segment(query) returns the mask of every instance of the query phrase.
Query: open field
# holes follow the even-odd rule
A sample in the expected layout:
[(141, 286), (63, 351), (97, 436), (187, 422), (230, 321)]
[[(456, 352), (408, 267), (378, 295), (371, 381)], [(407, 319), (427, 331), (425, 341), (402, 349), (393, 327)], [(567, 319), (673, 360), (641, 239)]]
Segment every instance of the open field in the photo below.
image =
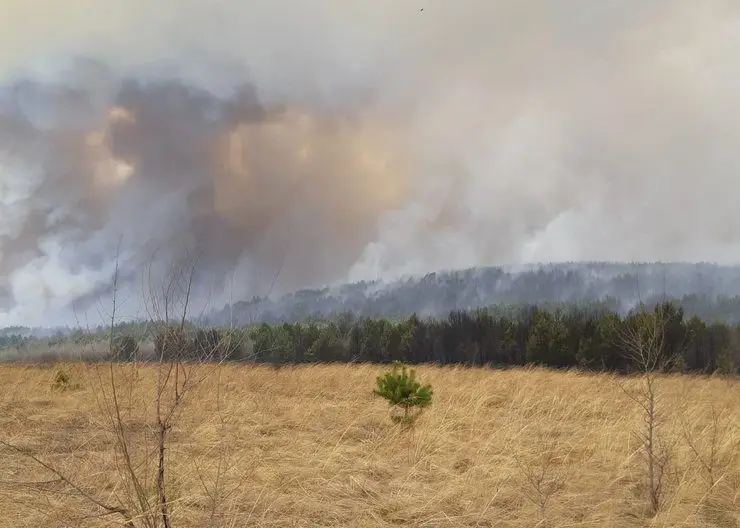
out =
[[(644, 429), (642, 409), (627, 394), (642, 387), (640, 379), (630, 379), (622, 389), (614, 376), (527, 369), (512, 370), (417, 368), (421, 381), (433, 384), (434, 401), (411, 432), (391, 423), (387, 404), (371, 394), (380, 366), (346, 365), (274, 369), (239, 365), (201, 367), (206, 379), (189, 393), (171, 431), (166, 463), (173, 527), (228, 526), (319, 526), (620, 527), (655, 526), (740, 527), (740, 466), (737, 427), (740, 416), (740, 385), (718, 378), (667, 376), (658, 379), (660, 435), (671, 452), (661, 510), (651, 517), (646, 492), (646, 466), (636, 434)], [(0, 456), (0, 527), (116, 526), (122, 520), (115, 515), (106, 515), (82, 494), (108, 504), (135, 505), (136, 499), (127, 482), (106, 402), (110, 402), (110, 368), (106, 365), (71, 364), (48, 366), (0, 366)], [(113, 368), (132, 463), (151, 496), (156, 472), (153, 437), (156, 367), (118, 365)], [(69, 371), (71, 390), (52, 390), (52, 380), (59, 367)], [(49, 463), (79, 488), (73, 489), (37, 463)]]

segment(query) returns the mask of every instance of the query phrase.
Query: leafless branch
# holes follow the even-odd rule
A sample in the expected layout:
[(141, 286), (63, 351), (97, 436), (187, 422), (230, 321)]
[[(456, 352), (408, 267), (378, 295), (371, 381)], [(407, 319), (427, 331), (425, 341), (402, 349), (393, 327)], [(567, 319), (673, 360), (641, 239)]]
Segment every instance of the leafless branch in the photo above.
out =
[(131, 515), (126, 509), (119, 506), (110, 505), (99, 500), (76, 484), (72, 480), (59, 470), (52, 465), (44, 461), (32, 453), (30, 450), (21, 448), (7, 441), (0, 440), (0, 444), (32, 460), (45, 469), (56, 476), (62, 482), (71, 488), (83, 498), (109, 513), (120, 515), (124, 520), (126, 527), (136, 528)]

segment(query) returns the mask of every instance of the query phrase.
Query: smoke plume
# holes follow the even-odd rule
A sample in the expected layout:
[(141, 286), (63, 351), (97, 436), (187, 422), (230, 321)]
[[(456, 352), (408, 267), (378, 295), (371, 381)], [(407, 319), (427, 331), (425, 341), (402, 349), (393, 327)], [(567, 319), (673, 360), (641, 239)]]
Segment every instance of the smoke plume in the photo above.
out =
[(249, 297), (279, 291), (345, 280), (396, 276), (450, 267), (562, 260), (679, 260), (736, 262), (740, 256), (740, 172), (740, 4), (730, 0), (626, 0), (454, 1), (266, 0), (205, 2), (193, 0), (74, 0), (63, 5), (47, 0), (7, 0), (0, 26), (4, 44), (0, 49), (0, 323), (48, 324), (110, 296), (111, 278), (118, 262), (123, 287), (133, 292), (154, 255), (163, 263), (190, 247), (198, 252), (199, 292), (220, 303), (229, 296)]

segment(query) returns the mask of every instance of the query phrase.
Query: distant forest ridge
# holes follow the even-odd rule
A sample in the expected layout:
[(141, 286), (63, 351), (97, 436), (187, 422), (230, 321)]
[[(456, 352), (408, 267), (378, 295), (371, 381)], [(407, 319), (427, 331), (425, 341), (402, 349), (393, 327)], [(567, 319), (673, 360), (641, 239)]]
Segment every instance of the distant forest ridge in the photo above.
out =
[(481, 308), (536, 305), (544, 309), (576, 305), (626, 314), (642, 302), (650, 306), (665, 300), (674, 300), (682, 306), (687, 316), (698, 316), (704, 320), (740, 324), (740, 266), (725, 266), (709, 263), (632, 263), (574, 262), (553, 264), (537, 264), (513, 267), (482, 267), (453, 271), (442, 271), (419, 277), (410, 277), (391, 282), (366, 281), (316, 289), (305, 289), (275, 298), (259, 298), (238, 302), (211, 313), (199, 322), (216, 326), (248, 326), (261, 323), (275, 324), (332, 319), (343, 313), (350, 313), (361, 318), (383, 318), (402, 320), (414, 314), (423, 318), (439, 318), (457, 310), (469, 311)]
[[(642, 302), (651, 308), (665, 299), (681, 305), (687, 318), (696, 316), (707, 322), (740, 323), (740, 266), (726, 266), (709, 263), (629, 263), (576, 262), (552, 264), (536, 264), (513, 267), (482, 267), (451, 271), (441, 271), (418, 277), (409, 277), (390, 282), (366, 281), (314, 289), (305, 289), (273, 298), (257, 298), (228, 305), (192, 322), (199, 325), (247, 327), (264, 323), (275, 324), (332, 320), (349, 312), (356, 318), (382, 318), (401, 322), (414, 314), (421, 318), (445, 318), (453, 311), (471, 311), (485, 307), (492, 312), (516, 312), (533, 305), (547, 311), (578, 309), (603, 313), (610, 312), (626, 315)], [(40, 329), (17, 326), (0, 330), (0, 336), (45, 337), (72, 333), (71, 329), (46, 328)]]

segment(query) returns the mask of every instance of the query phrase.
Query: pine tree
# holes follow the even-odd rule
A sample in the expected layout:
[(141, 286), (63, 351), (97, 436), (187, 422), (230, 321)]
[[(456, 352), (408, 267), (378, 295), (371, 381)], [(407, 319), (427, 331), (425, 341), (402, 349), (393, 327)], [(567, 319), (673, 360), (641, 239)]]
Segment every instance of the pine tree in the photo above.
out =
[(725, 347), (719, 351), (716, 362), (717, 364), (716, 372), (721, 375), (728, 377), (734, 375), (736, 370), (732, 356), (731, 351), (729, 347)]
[(111, 341), (113, 359), (126, 362), (134, 361), (138, 355), (139, 351), (139, 346), (136, 340), (133, 336), (125, 335), (117, 336)]
[[(393, 416), (392, 419), (409, 425), (413, 423), (423, 408), (430, 405), (433, 393), (431, 385), (422, 385), (416, 378), (415, 370), (407, 371), (406, 367), (396, 360), (391, 371), (376, 379), (377, 388), (373, 391), (375, 395), (382, 397), (388, 401), (390, 406), (403, 409), (403, 417)], [(418, 413), (412, 414), (412, 409), (417, 409)]]

